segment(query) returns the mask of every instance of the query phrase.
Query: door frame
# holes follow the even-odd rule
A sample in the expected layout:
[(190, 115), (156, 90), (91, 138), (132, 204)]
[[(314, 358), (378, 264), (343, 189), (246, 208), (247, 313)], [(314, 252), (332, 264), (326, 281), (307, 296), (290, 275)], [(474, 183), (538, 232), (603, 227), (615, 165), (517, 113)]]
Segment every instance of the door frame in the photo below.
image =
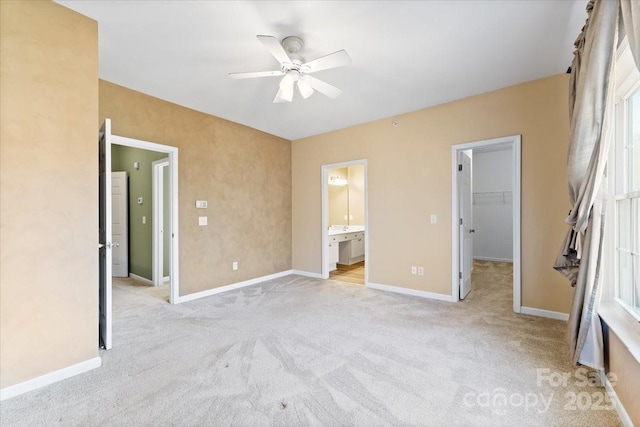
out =
[[(160, 233), (164, 222), (164, 187), (163, 176), (165, 167), (169, 167), (170, 163), (168, 158), (163, 158), (152, 162), (152, 281), (154, 286), (161, 286), (164, 282), (164, 233)], [(171, 200), (171, 194), (168, 199)]]
[(169, 303), (176, 304), (180, 302), (179, 291), (179, 216), (178, 171), (178, 148), (171, 146), (120, 136), (112, 135), (111, 143), (117, 145), (125, 146), (163, 153), (167, 153), (169, 161), (170, 185), (171, 221), (170, 231), (172, 236), (171, 245), (170, 270), (170, 292)]
[(512, 188), (513, 193), (512, 204), (513, 228), (513, 310), (517, 313), (521, 313), (521, 172), (521, 134), (459, 144), (452, 146), (452, 162), (451, 166), (452, 176), (452, 188), (451, 192), (452, 212), (451, 220), (452, 232), (452, 244), (451, 297), (453, 302), (459, 302), (459, 273), (460, 269), (459, 260), (460, 241), (459, 236), (459, 219), (458, 168), (458, 152), (466, 150), (490, 146), (501, 145), (511, 148), (513, 169)]
[(327, 263), (328, 255), (329, 205), (328, 196), (329, 186), (328, 182), (330, 170), (352, 166), (364, 166), (364, 201), (365, 253), (365, 272), (364, 285), (368, 286), (369, 268), (369, 214), (368, 191), (368, 164), (366, 159), (321, 165), (322, 201), (321, 239), (322, 243), (321, 252), (321, 274), (323, 279), (329, 279), (329, 273)]

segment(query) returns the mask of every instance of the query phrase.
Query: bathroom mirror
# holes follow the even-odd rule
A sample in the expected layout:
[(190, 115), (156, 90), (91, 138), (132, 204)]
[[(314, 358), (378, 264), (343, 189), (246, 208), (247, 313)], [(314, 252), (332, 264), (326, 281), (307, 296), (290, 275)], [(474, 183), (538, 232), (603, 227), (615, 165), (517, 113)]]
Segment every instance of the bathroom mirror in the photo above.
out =
[(364, 165), (357, 165), (336, 169), (329, 170), (328, 176), (329, 184), (328, 188), (329, 216), (329, 225), (364, 225)]

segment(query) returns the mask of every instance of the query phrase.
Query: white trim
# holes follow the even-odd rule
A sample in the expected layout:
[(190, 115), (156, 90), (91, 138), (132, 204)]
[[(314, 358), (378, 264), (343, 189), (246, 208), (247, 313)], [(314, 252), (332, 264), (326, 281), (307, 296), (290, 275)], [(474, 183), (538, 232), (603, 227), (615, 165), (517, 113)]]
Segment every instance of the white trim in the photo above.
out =
[(552, 311), (530, 307), (522, 306), (520, 313), (522, 314), (553, 319), (557, 320), (568, 321), (569, 317), (569, 314), (565, 313)]
[(299, 270), (293, 270), (292, 269), (291, 274), (307, 277), (319, 279), (323, 279), (323, 278), (322, 274), (318, 273), (310, 272)]
[(129, 277), (135, 280), (145, 284), (153, 286), (153, 281), (133, 273), (129, 273)]
[(11, 386), (6, 387), (0, 390), (0, 401), (8, 399), (27, 392), (35, 390), (91, 370), (101, 366), (101, 357), (96, 357), (86, 361), (63, 368), (40, 376)]
[(252, 279), (207, 290), (190, 294), (184, 296), (180, 296), (177, 303), (181, 303), (214, 295), (225, 292), (261, 283), (267, 281), (290, 275), (292, 274), (292, 270), (288, 270), (277, 273)]
[(598, 314), (604, 322), (609, 327), (610, 333), (614, 333), (634, 359), (640, 364), (640, 323), (632, 317), (626, 309), (615, 300), (610, 302), (602, 302), (598, 310)]
[[(365, 252), (364, 259), (367, 259), (369, 252), (369, 214), (368, 191), (368, 163), (366, 159), (365, 159), (322, 165), (321, 168), (321, 197), (322, 201), (321, 240), (321, 279), (329, 279), (329, 269), (326, 261), (328, 257), (327, 251), (328, 245), (329, 214), (328, 213), (329, 208), (328, 203), (328, 170), (360, 165), (364, 166), (364, 216)], [(365, 274), (364, 281), (365, 285), (368, 283), (370, 262), (365, 262)]]
[(615, 390), (608, 378), (602, 369), (597, 369), (601, 381), (604, 386), (617, 413), (624, 427), (635, 427), (630, 417), (626, 411)]
[(458, 277), (459, 271), (459, 227), (458, 220), (459, 216), (458, 199), (458, 153), (465, 150), (497, 145), (511, 146), (512, 151), (513, 173), (512, 189), (513, 199), (512, 205), (513, 227), (513, 310), (517, 313), (522, 312), (521, 303), (521, 172), (521, 134), (455, 145), (451, 147), (452, 151), (451, 163), (452, 179), (451, 215), (452, 243), (451, 256), (452, 260), (451, 279), (451, 300), (455, 302), (459, 301), (459, 281)]
[(179, 296), (179, 202), (178, 179), (179, 175), (178, 171), (179, 165), (178, 148), (171, 146), (140, 140), (114, 135), (111, 136), (112, 144), (120, 145), (159, 152), (168, 154), (169, 159), (170, 177), (171, 220), (171, 233), (172, 237), (171, 244), (170, 289), (170, 303), (174, 304), (178, 303)]
[(171, 282), (170, 281), (170, 276), (164, 276), (163, 279), (163, 283)]
[(407, 288), (369, 282), (364, 285), (368, 288), (382, 291), (395, 293), (419, 297), (424, 298), (437, 300), (441, 301), (452, 302), (451, 296), (447, 294), (442, 294), (423, 291)]
[(488, 257), (474, 256), (473, 258), (474, 260), (487, 261), (503, 262), (508, 263), (513, 263), (513, 259), (508, 259), (498, 258)]

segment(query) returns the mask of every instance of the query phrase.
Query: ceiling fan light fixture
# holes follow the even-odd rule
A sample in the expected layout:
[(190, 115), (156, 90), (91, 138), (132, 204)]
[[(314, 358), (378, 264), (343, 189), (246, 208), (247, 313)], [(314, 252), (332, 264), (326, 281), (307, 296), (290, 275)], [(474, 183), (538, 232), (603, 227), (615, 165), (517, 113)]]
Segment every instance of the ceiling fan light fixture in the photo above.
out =
[(288, 102), (292, 102), (293, 98), (294, 84), (298, 79), (297, 73), (289, 71), (282, 79), (279, 86), (280, 88), (280, 100)]
[(314, 92), (314, 89), (310, 86), (308, 82), (302, 78), (297, 81), (297, 85), (300, 92), (301, 96), (305, 99), (309, 98)]
[(297, 71), (293, 70), (289, 70), (281, 80), (280, 83), (280, 89), (285, 90), (285, 88), (289, 86), (293, 86), (293, 83), (299, 80), (299, 74)]

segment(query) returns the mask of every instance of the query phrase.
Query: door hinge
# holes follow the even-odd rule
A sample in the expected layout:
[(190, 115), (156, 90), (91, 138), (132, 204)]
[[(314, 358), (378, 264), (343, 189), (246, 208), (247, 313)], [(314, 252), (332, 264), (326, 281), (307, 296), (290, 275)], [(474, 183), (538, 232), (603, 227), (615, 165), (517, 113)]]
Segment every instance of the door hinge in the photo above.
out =
[(463, 223), (463, 219), (461, 218), (459, 218), (459, 225), (462, 225)]
[(458, 166), (458, 171), (462, 171), (463, 170), (463, 166), (464, 165), (460, 164)]
[(459, 272), (459, 279), (462, 279), (462, 272)]

